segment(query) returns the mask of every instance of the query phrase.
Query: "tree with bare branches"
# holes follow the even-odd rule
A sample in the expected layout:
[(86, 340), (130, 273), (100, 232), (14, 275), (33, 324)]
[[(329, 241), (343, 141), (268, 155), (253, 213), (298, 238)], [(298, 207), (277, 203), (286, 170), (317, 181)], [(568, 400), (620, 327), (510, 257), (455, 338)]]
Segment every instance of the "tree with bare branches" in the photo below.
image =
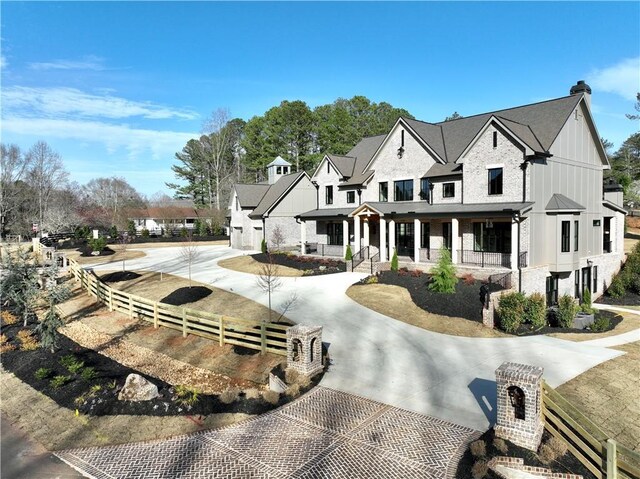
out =
[(282, 281), (278, 274), (279, 268), (277, 264), (273, 260), (272, 256), (268, 254), (268, 262), (261, 265), (260, 269), (260, 273), (257, 278), (256, 281), (257, 286), (264, 292), (268, 294), (269, 314), (269, 323), (272, 319), (272, 299), (271, 301), (272, 294), (282, 286)]
[(0, 147), (1, 153), (0, 162), (0, 233), (3, 237), (11, 216), (19, 209), (23, 199), (24, 181), (30, 168), (29, 158), (23, 155), (17, 145), (8, 145), (2, 144)]
[(180, 257), (186, 262), (188, 266), (189, 284), (189, 288), (193, 287), (192, 286), (192, 281), (191, 277), (192, 271), (192, 266), (194, 262), (198, 259), (201, 253), (190, 232), (185, 238), (182, 246), (180, 252)]

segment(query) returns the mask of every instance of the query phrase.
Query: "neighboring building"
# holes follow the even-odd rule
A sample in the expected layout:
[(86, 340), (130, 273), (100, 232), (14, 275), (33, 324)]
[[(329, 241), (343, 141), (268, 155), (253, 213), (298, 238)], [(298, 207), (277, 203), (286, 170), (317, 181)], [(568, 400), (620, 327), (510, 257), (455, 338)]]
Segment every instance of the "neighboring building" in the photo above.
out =
[(134, 222), (136, 229), (139, 235), (144, 229), (148, 230), (151, 235), (177, 234), (183, 229), (192, 230), (197, 220), (203, 221), (211, 224), (214, 218), (217, 216), (216, 211), (208, 209), (196, 209), (191, 201), (181, 200), (175, 200), (163, 206), (158, 206), (143, 208), (129, 210), (127, 214), (129, 220)]
[[(291, 164), (278, 157), (267, 166), (268, 182), (255, 184), (236, 184), (232, 189), (229, 208), (230, 239), (232, 248), (248, 250), (260, 250), (263, 238), (271, 246), (289, 249), (300, 246), (301, 224), (309, 228), (313, 226), (299, 222), (296, 216), (317, 206), (317, 191), (305, 172), (291, 173)], [(305, 232), (305, 236), (315, 239), (315, 231)], [(273, 234), (277, 227), (279, 234)], [(276, 245), (276, 241), (282, 244)]]
[[(400, 118), (388, 134), (364, 139), (344, 156), (326, 154), (311, 179), (318, 187), (318, 206), (299, 215), (299, 219), (311, 227), (300, 229), (304, 253), (343, 256), (348, 244), (365, 259), (366, 270), (374, 263), (387, 263), (395, 249), (405, 266), (427, 270), (437, 259), (440, 248), (445, 245), (460, 270), (468, 269), (478, 277), (510, 272), (513, 286), (527, 293), (537, 292), (546, 293), (549, 304), (554, 303), (559, 295), (568, 294), (579, 297), (587, 287), (596, 298), (602, 293), (623, 260), (624, 213), (621, 187), (603, 183), (603, 174), (610, 166), (590, 111), (591, 88), (583, 82), (578, 82), (566, 97), (435, 124), (410, 119)], [(316, 232), (316, 239), (308, 238), (309, 231)]]

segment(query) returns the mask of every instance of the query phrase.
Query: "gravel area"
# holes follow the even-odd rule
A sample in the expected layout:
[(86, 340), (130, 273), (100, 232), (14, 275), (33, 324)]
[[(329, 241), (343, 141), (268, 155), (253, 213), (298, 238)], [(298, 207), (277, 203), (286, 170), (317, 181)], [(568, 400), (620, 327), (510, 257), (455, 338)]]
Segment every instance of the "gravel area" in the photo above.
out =
[(256, 384), (249, 381), (232, 378), (184, 363), (168, 356), (128, 342), (117, 337), (95, 331), (83, 323), (75, 321), (68, 324), (60, 331), (71, 339), (84, 347), (93, 349), (125, 366), (141, 371), (146, 374), (156, 377), (170, 384), (181, 384), (194, 387), (205, 394), (218, 394), (230, 387), (234, 387), (242, 389), (255, 388)]

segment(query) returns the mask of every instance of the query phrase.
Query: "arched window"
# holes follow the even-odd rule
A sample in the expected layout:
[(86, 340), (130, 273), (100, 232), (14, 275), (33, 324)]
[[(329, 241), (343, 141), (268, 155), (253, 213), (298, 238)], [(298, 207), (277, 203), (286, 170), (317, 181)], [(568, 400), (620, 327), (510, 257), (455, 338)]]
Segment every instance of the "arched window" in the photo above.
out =
[(298, 361), (299, 361), (302, 355), (303, 350), (301, 341), (298, 339), (293, 339), (292, 344), (292, 360), (297, 362)]
[(525, 395), (522, 389), (516, 386), (510, 386), (507, 390), (511, 405), (514, 409), (514, 415), (515, 419), (525, 420)]
[(314, 359), (314, 352), (316, 340), (318, 338), (314, 338), (311, 340), (310, 347), (310, 362), (313, 363)]

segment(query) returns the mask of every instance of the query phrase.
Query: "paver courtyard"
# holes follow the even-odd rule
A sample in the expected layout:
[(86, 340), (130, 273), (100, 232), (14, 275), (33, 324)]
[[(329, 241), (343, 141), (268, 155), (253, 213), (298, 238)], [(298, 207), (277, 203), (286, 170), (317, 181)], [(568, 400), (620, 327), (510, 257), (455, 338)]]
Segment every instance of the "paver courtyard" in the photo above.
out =
[(219, 430), (206, 431), (169, 440), (99, 448), (88, 448), (63, 451), (56, 455), (90, 477), (101, 478), (209, 478), (244, 477), (283, 478), (287, 477), (306, 478), (330, 477), (337, 478), (371, 477), (400, 478), (438, 478), (453, 477), (461, 451), (476, 434), (474, 430), (431, 417), (392, 407), (356, 396), (319, 386), (302, 398), (278, 410), (242, 424)]

